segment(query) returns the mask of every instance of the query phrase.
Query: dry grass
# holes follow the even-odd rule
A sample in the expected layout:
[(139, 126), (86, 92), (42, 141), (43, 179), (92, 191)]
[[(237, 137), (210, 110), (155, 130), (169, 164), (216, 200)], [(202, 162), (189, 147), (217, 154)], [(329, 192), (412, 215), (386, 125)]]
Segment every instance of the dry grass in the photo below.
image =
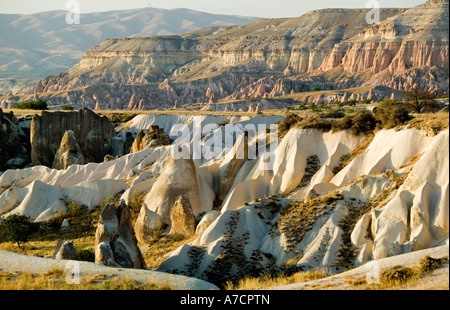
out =
[[(441, 131), (449, 129), (449, 112), (439, 112), (437, 113), (426, 113), (422, 114), (414, 115), (414, 119), (411, 120), (405, 127), (409, 129), (414, 128), (426, 132), (428, 136), (433, 136), (437, 135)], [(403, 126), (400, 128), (398, 129), (403, 129)]]
[(61, 270), (53, 270), (46, 274), (37, 274), (17, 272), (10, 273), (6, 272), (0, 272), (0, 290), (167, 290), (171, 287), (159, 286), (154, 283), (141, 283), (128, 278), (109, 278), (104, 275), (99, 274), (99, 275), (87, 277), (81, 277), (79, 284), (68, 284), (66, 281), (66, 274)]
[(437, 259), (427, 256), (420, 260), (418, 265), (410, 267), (402, 266), (394, 266), (382, 271), (380, 275), (379, 284), (368, 284), (365, 278), (354, 279), (349, 277), (345, 279), (346, 283), (355, 287), (355, 289), (364, 290), (400, 290), (421, 288), (439, 290), (448, 290), (449, 288), (448, 284), (438, 284), (438, 286), (432, 285), (430, 274), (434, 271), (440, 268), (445, 264), (448, 263), (448, 257), (438, 258)]
[(280, 231), (286, 236), (286, 252), (289, 252), (295, 249), (295, 246), (299, 244), (307, 232), (312, 229), (316, 221), (321, 217), (329, 213), (334, 207), (337, 201), (343, 198), (338, 192), (333, 192), (322, 196), (300, 201), (293, 201), (288, 204), (286, 208), (281, 211), (281, 218), (278, 224)]
[[(20, 250), (15, 243), (11, 242), (4, 242), (0, 243), (0, 249), (3, 250), (29, 256), (41, 256), (47, 258), (51, 258), (56, 247), (57, 239), (52, 240), (32, 240), (22, 245)], [(71, 239), (74, 243), (75, 247), (79, 250), (85, 250), (94, 248), (95, 240), (95, 236), (88, 236), (75, 239)]]
[(154, 233), (151, 241), (149, 241), (147, 245), (140, 249), (144, 249), (142, 252), (145, 261), (148, 267), (151, 269), (157, 268), (162, 262), (165, 258), (164, 256), (169, 253), (175, 250), (184, 244), (191, 242), (196, 238), (199, 237), (195, 235), (187, 238), (181, 235), (171, 235), (159, 233)]
[(237, 284), (233, 284), (231, 281), (226, 283), (225, 288), (227, 290), (257, 290), (266, 288), (270, 287), (286, 285), (296, 283), (300, 283), (324, 278), (330, 275), (328, 270), (324, 269), (318, 269), (304, 272), (299, 272), (289, 276), (282, 275), (274, 277), (270, 275), (266, 275), (261, 277), (255, 278), (245, 278), (240, 280)]

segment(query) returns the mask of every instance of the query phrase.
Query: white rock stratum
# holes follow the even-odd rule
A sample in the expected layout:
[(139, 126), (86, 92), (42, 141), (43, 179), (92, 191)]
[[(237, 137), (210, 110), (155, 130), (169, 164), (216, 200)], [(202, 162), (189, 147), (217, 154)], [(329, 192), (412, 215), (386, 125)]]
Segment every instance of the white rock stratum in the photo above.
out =
[[(162, 227), (170, 232), (170, 210), (180, 195), (190, 196), (194, 192), (199, 194), (190, 201), (193, 213), (202, 224), (195, 240), (175, 250), (159, 267), (160, 271), (177, 273), (199, 278), (219, 285), (226, 280), (255, 275), (265, 270), (278, 269), (304, 269), (326, 267), (336, 273), (350, 266), (359, 266), (369, 261), (448, 244), (449, 224), (449, 131), (445, 130), (432, 137), (417, 129), (387, 130), (377, 131), (368, 144), (365, 136), (353, 136), (348, 132), (324, 132), (314, 129), (300, 129), (294, 128), (282, 139), (274, 152), (275, 160), (272, 170), (261, 170), (261, 158), (245, 160), (231, 175), (224, 152), (219, 157), (206, 160), (168, 160), (175, 146), (164, 146), (148, 149), (100, 164), (74, 165), (65, 170), (56, 170), (40, 166), (18, 170), (7, 170), (0, 177), (0, 215), (4, 217), (12, 213), (20, 213), (30, 216), (37, 221), (44, 221), (65, 207), (63, 200), (73, 200), (93, 208), (101, 204), (107, 197), (123, 193), (122, 198), (126, 201), (138, 193), (147, 193), (142, 211), (147, 233)], [(230, 186), (218, 212), (208, 213), (218, 201), (220, 176), (231, 176)], [(166, 116), (159, 124), (168, 134), (175, 123), (191, 126), (192, 118), (186, 117)], [(131, 129), (141, 130), (155, 124), (155, 116), (139, 116), (126, 125)], [(222, 119), (230, 123), (267, 123), (279, 121), (275, 118), (256, 117), (251, 119)], [(346, 155), (367, 142), (362, 152), (353, 158), (339, 172), (335, 169)], [(191, 189), (179, 192), (176, 197), (170, 197), (172, 180), (182, 184), (188, 181)], [(204, 144), (212, 136), (206, 135), (197, 143)], [(218, 120), (206, 117), (201, 120), (206, 124)], [(255, 140), (249, 140), (248, 145), (254, 144)], [(205, 213), (209, 217), (201, 221)]]

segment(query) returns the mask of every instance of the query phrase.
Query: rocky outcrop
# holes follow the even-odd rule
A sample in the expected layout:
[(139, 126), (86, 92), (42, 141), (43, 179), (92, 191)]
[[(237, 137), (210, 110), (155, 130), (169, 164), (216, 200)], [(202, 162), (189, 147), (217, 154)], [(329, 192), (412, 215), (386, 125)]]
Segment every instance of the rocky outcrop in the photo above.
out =
[(75, 138), (72, 129), (65, 132), (61, 142), (60, 146), (55, 156), (53, 164), (53, 169), (59, 169), (57, 170), (66, 169), (72, 165), (84, 165), (84, 157), (78, 144)]
[(17, 120), (12, 113), (6, 115), (0, 108), (0, 171), (10, 168), (20, 168), (29, 162), (29, 155), (27, 150), (24, 145), (24, 140), (26, 141), (27, 138), (22, 130), (18, 125)]
[(144, 133), (144, 131), (140, 131), (136, 137), (131, 148), (131, 153), (135, 153), (143, 150), (147, 148), (154, 148), (160, 146), (167, 145), (171, 145), (171, 141), (169, 137), (165, 135), (164, 130), (155, 125), (156, 126), (151, 126), (147, 133)]
[[(321, 138), (314, 137), (314, 131), (292, 129), (277, 148), (278, 156), (272, 175), (265, 176), (252, 164), (244, 164), (240, 170), (218, 217), (214, 219), (213, 213), (208, 229), (200, 228), (198, 238), (174, 251), (160, 266), (157, 270), (188, 275), (212, 281), (218, 285), (252, 275), (257, 276), (269, 270), (286, 273), (324, 267), (334, 273), (378, 259), (433, 247), (448, 243), (449, 220), (448, 141), (448, 129), (435, 136), (429, 136), (424, 132), (412, 129), (398, 131), (388, 130), (379, 131), (364, 152), (335, 174), (333, 169), (342, 157), (358, 147), (359, 138), (350, 143), (348, 133), (333, 133), (329, 140), (326, 133), (321, 133)], [(281, 194), (283, 198), (265, 198), (269, 194)], [(327, 147), (319, 147), (322, 138)], [(232, 209), (229, 203), (236, 204)], [(266, 186), (267, 192), (261, 190)]]
[(194, 234), (196, 229), (196, 220), (191, 207), (189, 200), (184, 196), (180, 196), (173, 206), (170, 212), (171, 226), (170, 234), (180, 234), (186, 236), (190, 236)]
[[(136, 233), (140, 242), (145, 241), (147, 236), (154, 230), (163, 227), (167, 227), (169, 232), (173, 224), (172, 219), (181, 218), (175, 214), (192, 214), (195, 216), (210, 210), (202, 210), (200, 187), (197, 177), (197, 170), (193, 161), (188, 152), (184, 153), (180, 153), (181, 157), (177, 158), (177, 155), (172, 151), (167, 159), (161, 172), (157, 180), (152, 187), (150, 191), (146, 196), (137, 221), (135, 227)], [(192, 232), (192, 221), (189, 220), (181, 226), (189, 226), (188, 232)], [(172, 215), (172, 209), (176, 206), (178, 210)], [(193, 229), (195, 233), (195, 224)], [(178, 200), (182, 197), (181, 201)]]
[(79, 261), (80, 259), (79, 255), (78, 254), (72, 241), (63, 242), (61, 239), (59, 239), (53, 255), (51, 259), (64, 260), (75, 260)]
[(219, 168), (218, 196), (218, 200), (224, 200), (230, 189), (235, 177), (242, 166), (247, 160), (249, 154), (247, 137), (243, 133), (237, 140), (235, 144), (228, 154), (226, 155), (224, 160), (221, 164)]
[(138, 246), (134, 231), (131, 224), (131, 212), (123, 200), (117, 209), (114, 204), (107, 204), (101, 213), (95, 237), (95, 263), (102, 264), (112, 267), (116, 267), (142, 269), (146, 269), (146, 265), (140, 250)]
[(102, 162), (104, 157), (109, 151), (111, 140), (116, 134), (112, 124), (106, 117), (102, 117), (85, 108), (77, 112), (42, 112), (42, 115), (34, 115), (31, 126), (31, 159), (34, 165), (41, 165), (52, 166), (56, 154), (60, 146), (62, 138), (67, 130), (71, 130), (87, 162)]

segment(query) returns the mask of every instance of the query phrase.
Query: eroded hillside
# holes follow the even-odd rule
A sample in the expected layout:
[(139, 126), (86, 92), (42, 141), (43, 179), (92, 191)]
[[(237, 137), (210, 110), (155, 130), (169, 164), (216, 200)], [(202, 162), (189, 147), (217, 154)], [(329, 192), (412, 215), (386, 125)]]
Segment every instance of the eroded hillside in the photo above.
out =
[[(340, 100), (345, 96), (364, 99), (373, 99), (375, 86), (383, 86), (388, 90), (376, 93), (377, 99), (401, 97), (401, 93), (418, 83), (437, 94), (448, 94), (448, 0), (429, 1), (411, 9), (380, 9), (380, 24), (370, 25), (366, 22), (367, 9), (327, 9), (310, 12), (297, 18), (285, 19), (262, 19), (246, 25), (207, 28), (182, 35), (107, 40), (87, 51), (81, 61), (67, 72), (45, 78), (34, 87), (26, 90), (20, 98), (26, 98), (36, 93), (54, 103), (75, 103), (98, 109), (140, 110), (168, 108), (256, 98), (270, 98), (317, 89), (325, 90), (350, 89), (363, 86), (368, 89), (362, 91), (354, 90), (333, 99)], [(20, 97), (3, 98), (3, 107), (8, 107)]]

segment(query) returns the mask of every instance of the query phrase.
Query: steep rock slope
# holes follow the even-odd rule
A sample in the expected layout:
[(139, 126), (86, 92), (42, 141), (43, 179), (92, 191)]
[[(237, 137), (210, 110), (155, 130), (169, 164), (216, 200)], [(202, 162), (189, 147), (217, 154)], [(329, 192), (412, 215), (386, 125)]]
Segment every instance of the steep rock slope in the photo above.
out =
[(22, 130), (18, 125), (16, 117), (11, 113), (6, 115), (0, 108), (0, 171), (15, 167), (23, 167), (29, 160), (29, 156), (25, 147), (26, 136)]
[(42, 165), (53, 166), (54, 157), (60, 146), (62, 138), (64, 137), (66, 130), (71, 130), (75, 139), (78, 143), (82, 153), (86, 157), (87, 161), (101, 162), (108, 151), (110, 146), (111, 140), (116, 134), (112, 124), (106, 117), (100, 116), (88, 109), (81, 109), (80, 111), (67, 113), (65, 112), (58, 112), (50, 113), (45, 111), (40, 115), (35, 115), (32, 120), (30, 137), (31, 143), (31, 159), (34, 165)]
[[(283, 272), (287, 273), (319, 267), (329, 268), (334, 273), (374, 260), (448, 243), (449, 223), (449, 188), (448, 184), (449, 164), (448, 129), (435, 135), (414, 129), (376, 131), (373, 137), (355, 136), (345, 130), (333, 133), (319, 130), (293, 128), (273, 150), (274, 166), (264, 166), (264, 159), (260, 154), (256, 159), (244, 158), (242, 162), (233, 162), (236, 149), (222, 152), (216, 157), (196, 159), (175, 159), (172, 154), (180, 148), (176, 145), (151, 148), (106, 162), (71, 166), (66, 170), (56, 170), (41, 166), (18, 170), (8, 170), (0, 176), (0, 215), (4, 217), (16, 212), (29, 215), (36, 221), (44, 221), (65, 208), (64, 199), (84, 204), (91, 208), (99, 205), (107, 196), (120, 195), (126, 201), (137, 193), (146, 195), (141, 208), (141, 215), (136, 224), (136, 236), (143, 246), (156, 230), (168, 232), (177, 214), (185, 214), (190, 234), (194, 229), (194, 215), (198, 234), (195, 240), (177, 249), (160, 265), (159, 270), (197, 277), (221, 285), (228, 280), (237, 280), (245, 276), (257, 276), (263, 272)], [(251, 119), (230, 119), (229, 122), (262, 124), (276, 122), (276, 117), (255, 117)], [(170, 125), (193, 126), (193, 119), (171, 116), (160, 121)], [(129, 123), (143, 128), (133, 128), (138, 131), (150, 127), (158, 117), (139, 117)], [(232, 142), (236, 148), (250, 149), (257, 141), (240, 136)], [(184, 146), (206, 145), (214, 131), (197, 141), (186, 138)], [(348, 157), (356, 148), (363, 151), (353, 158)], [(219, 197), (225, 187), (229, 188), (223, 202)], [(207, 124), (215, 118), (198, 119)], [(226, 186), (219, 180), (227, 175)], [(344, 167), (340, 167), (344, 157), (347, 163)], [(214, 132), (222, 133), (223, 125)]]
[[(245, 276), (257, 275), (261, 273), (282, 271), (287, 273), (319, 267), (325, 267), (335, 273), (370, 261), (448, 243), (448, 208), (448, 130), (434, 137), (426, 137), (424, 133), (414, 130), (397, 132), (391, 131), (382, 131), (378, 133), (367, 151), (352, 161), (349, 166), (363, 158), (373, 156), (370, 149), (377, 148), (377, 160), (374, 156), (370, 170), (362, 166), (353, 179), (345, 182), (338, 186), (333, 185), (319, 194), (312, 190), (305, 199), (279, 198), (256, 198), (267, 195), (261, 192), (252, 197), (244, 197), (244, 192), (239, 192), (247, 203), (241, 203), (230, 209), (229, 202), (224, 202), (221, 214), (196, 240), (179, 248), (160, 266), (158, 270), (189, 275), (208, 280), (220, 285), (229, 280), (237, 280)], [(377, 142), (377, 136), (385, 141), (387, 136), (397, 143), (381, 145)], [(405, 138), (411, 144), (422, 139), (418, 146), (405, 150)], [(298, 151), (298, 162), (306, 161), (308, 155)], [(255, 179), (251, 174), (249, 180), (242, 182), (250, 186)], [(298, 133), (294, 130), (283, 141), (287, 141)], [(289, 177), (289, 172), (278, 172), (279, 177)], [(264, 181), (259, 181), (257, 188), (264, 186)], [(269, 185), (271, 181), (267, 177), (265, 185)], [(320, 169), (314, 176), (320, 176)], [(385, 154), (390, 154), (388, 161)]]

